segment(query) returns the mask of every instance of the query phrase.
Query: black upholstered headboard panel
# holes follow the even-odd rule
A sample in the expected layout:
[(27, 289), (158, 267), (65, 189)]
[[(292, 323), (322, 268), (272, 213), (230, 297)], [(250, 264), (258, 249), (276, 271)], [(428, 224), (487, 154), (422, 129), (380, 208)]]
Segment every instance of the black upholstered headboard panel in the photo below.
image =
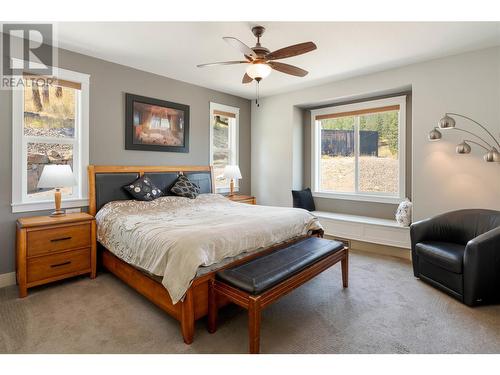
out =
[(199, 185), (201, 193), (211, 193), (213, 190), (212, 171), (210, 167), (121, 167), (89, 166), (89, 188), (90, 192), (89, 201), (89, 212), (94, 215), (107, 203), (111, 201), (127, 200), (131, 199), (130, 195), (121, 187), (132, 182), (142, 175), (148, 176), (156, 186), (162, 190), (167, 196), (170, 188), (180, 173), (184, 174), (192, 181)]
[[(153, 183), (156, 187), (160, 188), (165, 195), (170, 195), (169, 191), (179, 174), (178, 172), (153, 172), (149, 173), (144, 173), (144, 175), (150, 178)], [(197, 184), (200, 188), (200, 193), (211, 193), (212, 189), (211, 172), (183, 172), (191, 181)]]
[(131, 199), (130, 195), (121, 187), (134, 181), (139, 177), (139, 173), (97, 173), (95, 176), (95, 189), (96, 207), (96, 211), (100, 211), (98, 210), (107, 203), (111, 201), (126, 200)]

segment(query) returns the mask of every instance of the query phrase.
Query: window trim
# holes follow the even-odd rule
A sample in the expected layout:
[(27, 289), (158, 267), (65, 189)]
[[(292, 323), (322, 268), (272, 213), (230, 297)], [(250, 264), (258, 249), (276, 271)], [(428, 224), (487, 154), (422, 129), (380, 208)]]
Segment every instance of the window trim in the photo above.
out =
[[(350, 104), (335, 106), (313, 110), (311, 112), (311, 188), (314, 197), (348, 200), (398, 204), (405, 199), (406, 191), (406, 95), (381, 99), (371, 100)], [(319, 121), (316, 120), (316, 116), (346, 112), (361, 111), (366, 109), (384, 107), (392, 105), (399, 105), (398, 140), (399, 162), (399, 194), (396, 196), (388, 193), (372, 192), (353, 193), (345, 192), (328, 192), (319, 190), (319, 179), (320, 177), (317, 153), (320, 148), (319, 129)], [(357, 166), (359, 136), (354, 132), (354, 144), (356, 163)], [(355, 178), (357, 181), (359, 172), (357, 167), (355, 170)]]
[[(239, 116), (240, 108), (221, 104), (213, 102), (210, 102), (209, 113), (209, 157), (210, 165), (213, 166), (213, 115), (214, 111), (227, 112), (231, 113), (235, 115), (235, 131), (230, 133), (230, 142), (233, 143), (234, 141), (234, 152), (235, 164), (239, 166)], [(224, 187), (220, 187), (216, 188), (216, 193), (230, 193), (229, 182), (228, 185)], [(239, 180), (235, 181), (234, 191), (237, 192), (239, 191)]]
[[(86, 171), (89, 161), (89, 89), (90, 75), (55, 67), (52, 69), (53, 75), (59, 79), (78, 83), (82, 86), (77, 98), (79, 102), (78, 113), (79, 121), (75, 134), (79, 135), (77, 145), (77, 156), (74, 155), (73, 170), (77, 169), (75, 174), (78, 181), (77, 192), (69, 197), (63, 197), (62, 208), (68, 208), (88, 206), (88, 183)], [(41, 200), (27, 199), (23, 188), (27, 185), (25, 169), (26, 151), (24, 133), (24, 87), (12, 88), (12, 196), (12, 213), (53, 209), (54, 205), (53, 200)], [(25, 70), (22, 74), (30, 74), (30, 70)], [(61, 143), (68, 143), (67, 140), (61, 139)], [(15, 79), (22, 79), (22, 76), (16, 76)]]

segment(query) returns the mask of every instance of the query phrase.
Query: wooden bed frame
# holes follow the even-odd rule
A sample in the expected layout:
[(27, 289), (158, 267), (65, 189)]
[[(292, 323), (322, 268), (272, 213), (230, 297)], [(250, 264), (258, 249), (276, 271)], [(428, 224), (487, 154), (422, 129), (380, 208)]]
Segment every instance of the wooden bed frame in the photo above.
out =
[[(173, 304), (168, 292), (161, 283), (115, 256), (101, 245), (101, 251), (99, 255), (101, 265), (123, 281), (180, 322), (183, 339), (186, 344), (193, 343), (195, 321), (208, 314), (208, 297), (209, 283), (214, 280), (216, 271), (210, 272), (194, 279), (186, 293), (183, 301)], [(96, 211), (96, 184), (95, 175), (99, 173), (137, 173), (141, 176), (145, 173), (168, 172), (211, 172), (212, 192), (215, 191), (212, 166), (100, 166), (90, 165), (88, 169), (89, 187), (89, 213), (95, 217)], [(228, 264), (218, 270), (231, 267), (257, 257), (287, 246), (291, 243), (299, 241), (308, 236), (315, 235), (322, 237), (323, 233), (319, 231), (263, 250), (249, 255)], [(219, 307), (228, 304), (230, 301), (221, 297), (216, 300)]]

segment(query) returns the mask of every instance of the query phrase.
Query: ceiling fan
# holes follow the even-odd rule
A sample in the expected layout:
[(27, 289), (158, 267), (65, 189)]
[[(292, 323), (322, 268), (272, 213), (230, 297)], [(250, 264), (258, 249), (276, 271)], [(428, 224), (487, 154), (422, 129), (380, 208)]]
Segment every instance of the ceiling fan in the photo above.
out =
[(256, 26), (252, 28), (252, 32), (257, 39), (256, 45), (251, 48), (236, 38), (232, 37), (223, 37), (224, 40), (233, 47), (242, 52), (246, 60), (218, 62), (198, 65), (196, 67), (205, 67), (223, 65), (244, 64), (248, 64), (245, 74), (241, 82), (245, 84), (250, 83), (254, 80), (258, 83), (269, 75), (273, 69), (283, 73), (295, 76), (302, 77), (309, 73), (305, 70), (295, 66), (275, 61), (276, 60), (287, 58), (303, 54), (314, 50), (318, 47), (312, 42), (301, 43), (282, 48), (272, 52), (260, 44), (260, 39), (266, 29), (262, 26)]

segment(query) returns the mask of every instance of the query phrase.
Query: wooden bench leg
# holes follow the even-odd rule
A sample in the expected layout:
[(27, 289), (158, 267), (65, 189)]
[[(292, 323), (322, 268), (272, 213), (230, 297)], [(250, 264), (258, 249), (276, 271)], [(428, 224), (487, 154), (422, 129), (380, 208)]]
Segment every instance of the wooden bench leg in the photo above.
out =
[(192, 288), (189, 288), (182, 303), (181, 314), (181, 329), (183, 337), (184, 342), (189, 345), (193, 342), (194, 334), (194, 325), (195, 321), (194, 312), (193, 295)]
[(346, 250), (345, 256), (341, 261), (342, 277), (343, 287), (346, 288), (348, 287), (348, 250)]
[(261, 312), (260, 302), (259, 298), (251, 297), (249, 298), (248, 317), (249, 341), (249, 354), (258, 354), (260, 351), (260, 334)]
[(208, 301), (208, 320), (207, 329), (209, 333), (215, 333), (217, 329), (217, 322), (218, 308), (216, 298), (216, 294), (214, 286), (214, 280), (209, 280)]

